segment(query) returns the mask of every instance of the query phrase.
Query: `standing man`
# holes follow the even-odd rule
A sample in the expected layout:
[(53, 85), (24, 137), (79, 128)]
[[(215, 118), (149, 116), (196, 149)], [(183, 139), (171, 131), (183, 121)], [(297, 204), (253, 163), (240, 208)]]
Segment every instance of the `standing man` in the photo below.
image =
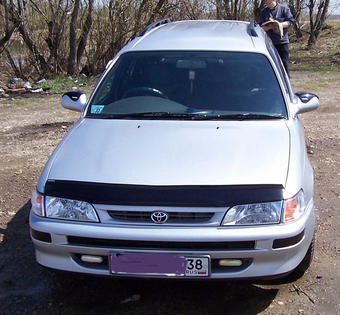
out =
[[(265, 0), (266, 6), (260, 13), (259, 24), (260, 24), (271, 39), (279, 54), (282, 60), (284, 66), (286, 70), (287, 74), (289, 74), (289, 49), (288, 45), (289, 41), (288, 34), (288, 28), (294, 21), (293, 16), (288, 6), (278, 3), (277, 0)], [(275, 26), (273, 23), (268, 24), (262, 26), (266, 21), (276, 20), (282, 25), (283, 29), (283, 37), (273, 31)]]

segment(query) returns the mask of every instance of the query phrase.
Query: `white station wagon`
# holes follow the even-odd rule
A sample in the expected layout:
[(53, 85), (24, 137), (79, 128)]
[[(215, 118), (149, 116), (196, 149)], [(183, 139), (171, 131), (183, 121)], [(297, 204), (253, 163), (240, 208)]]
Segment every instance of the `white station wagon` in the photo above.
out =
[(283, 276), (293, 271), (303, 273), (309, 266), (313, 256), (315, 219), (313, 200), (313, 170), (308, 160), (305, 141), (299, 115), (319, 107), (319, 99), (315, 94), (304, 92), (294, 94), (288, 77), (273, 45), (262, 29), (253, 22), (211, 20), (171, 22), (166, 18), (147, 27), (141, 34), (122, 49), (107, 66), (89, 99), (80, 90), (63, 94), (62, 105), (66, 108), (82, 112), (79, 119), (57, 147), (44, 168), (31, 199), (30, 230), (38, 263), (49, 268), (88, 274), (112, 276), (224, 279), (258, 278)]

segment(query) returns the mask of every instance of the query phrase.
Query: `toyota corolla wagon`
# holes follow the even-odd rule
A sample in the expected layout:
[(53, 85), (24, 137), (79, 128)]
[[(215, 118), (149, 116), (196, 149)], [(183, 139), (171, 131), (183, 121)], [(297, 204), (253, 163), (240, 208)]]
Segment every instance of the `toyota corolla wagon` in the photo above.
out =
[(80, 112), (80, 118), (56, 148), (44, 168), (31, 199), (30, 230), (38, 263), (49, 268), (81, 273), (108, 276), (221, 279), (257, 278), (282, 276), (294, 271), (304, 272), (309, 266), (313, 256), (314, 238), (313, 171), (308, 159), (300, 115), (319, 107), (319, 99), (315, 94), (304, 92), (294, 93), (288, 77), (273, 45), (262, 29), (253, 22), (211, 20), (170, 22), (167, 18), (150, 25), (136, 38), (127, 45), (110, 61), (89, 98), (81, 91), (68, 92), (62, 96), (62, 106)]

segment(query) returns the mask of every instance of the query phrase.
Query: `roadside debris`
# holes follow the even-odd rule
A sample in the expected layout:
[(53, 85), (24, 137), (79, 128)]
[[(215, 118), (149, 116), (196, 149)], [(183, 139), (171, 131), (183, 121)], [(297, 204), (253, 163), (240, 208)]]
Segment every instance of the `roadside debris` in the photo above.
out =
[(43, 92), (43, 89), (42, 88), (38, 88), (36, 89), (32, 89), (31, 92), (34, 93), (39, 93)]
[(44, 78), (40, 80), (35, 83), (40, 84), (46, 82), (46, 78), (45, 80)]
[(132, 296), (125, 299), (121, 301), (121, 304), (124, 304), (130, 302), (138, 302), (140, 300), (141, 296), (142, 295), (137, 294), (133, 294)]
[(315, 301), (300, 287), (295, 284), (293, 284), (293, 288), (295, 289), (289, 291), (292, 292), (296, 292), (299, 296), (301, 292), (303, 294), (314, 304), (315, 304)]
[(24, 88), (30, 90), (28, 89), (32, 89), (32, 87), (29, 81), (27, 81), (26, 83), (25, 81)]
[[(28, 81), (24, 81), (23, 79), (14, 77), (16, 78), (13, 78), (9, 79), (8, 83), (1, 86), (0, 91), (0, 96), (3, 97), (8, 97), (11, 95), (21, 95), (27, 93), (39, 93), (44, 92), (44, 88), (40, 88), (32, 87), (32, 84)], [(41, 84), (47, 80), (43, 79), (35, 83)]]
[[(56, 87), (54, 86), (62, 83), (55, 84), (53, 79), (49, 80), (44, 78), (34, 81), (26, 81), (20, 78), (15, 77), (13, 78), (9, 78), (7, 82), (0, 81), (0, 99), (6, 98), (15, 99), (22, 96), (25, 97), (32, 93), (36, 94), (50, 93), (48, 92), (55, 93), (51, 91)], [(86, 81), (86, 75), (81, 75), (77, 78), (68, 77), (73, 81), (73, 86), (66, 89), (70, 90), (77, 90), (81, 87), (87, 86), (88, 84)], [(64, 86), (69, 84), (63, 84)]]

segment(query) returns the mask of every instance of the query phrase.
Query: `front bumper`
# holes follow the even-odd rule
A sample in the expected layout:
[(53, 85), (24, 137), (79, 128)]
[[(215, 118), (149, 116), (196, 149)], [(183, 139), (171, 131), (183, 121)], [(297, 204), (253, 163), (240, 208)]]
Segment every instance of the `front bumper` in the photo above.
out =
[[(31, 213), (30, 218), (31, 235), (35, 248), (37, 261), (42, 265), (54, 269), (89, 274), (111, 276), (109, 269), (108, 258), (110, 254), (115, 252), (156, 253), (168, 253), (184, 255), (209, 255), (211, 259), (211, 268), (210, 279), (232, 279), (273, 277), (290, 272), (298, 266), (306, 254), (314, 234), (315, 217), (313, 203), (310, 203), (303, 216), (296, 222), (286, 224), (261, 226), (243, 227), (165, 227), (157, 226), (153, 228), (142, 226), (135, 227), (127, 226), (115, 226), (98, 223), (86, 223), (55, 220), (38, 217)], [(221, 267), (218, 263), (220, 259), (237, 259), (242, 261), (242, 265), (235, 267)], [(102, 262), (85, 262), (80, 258), (84, 255), (88, 255), (102, 257)]]

